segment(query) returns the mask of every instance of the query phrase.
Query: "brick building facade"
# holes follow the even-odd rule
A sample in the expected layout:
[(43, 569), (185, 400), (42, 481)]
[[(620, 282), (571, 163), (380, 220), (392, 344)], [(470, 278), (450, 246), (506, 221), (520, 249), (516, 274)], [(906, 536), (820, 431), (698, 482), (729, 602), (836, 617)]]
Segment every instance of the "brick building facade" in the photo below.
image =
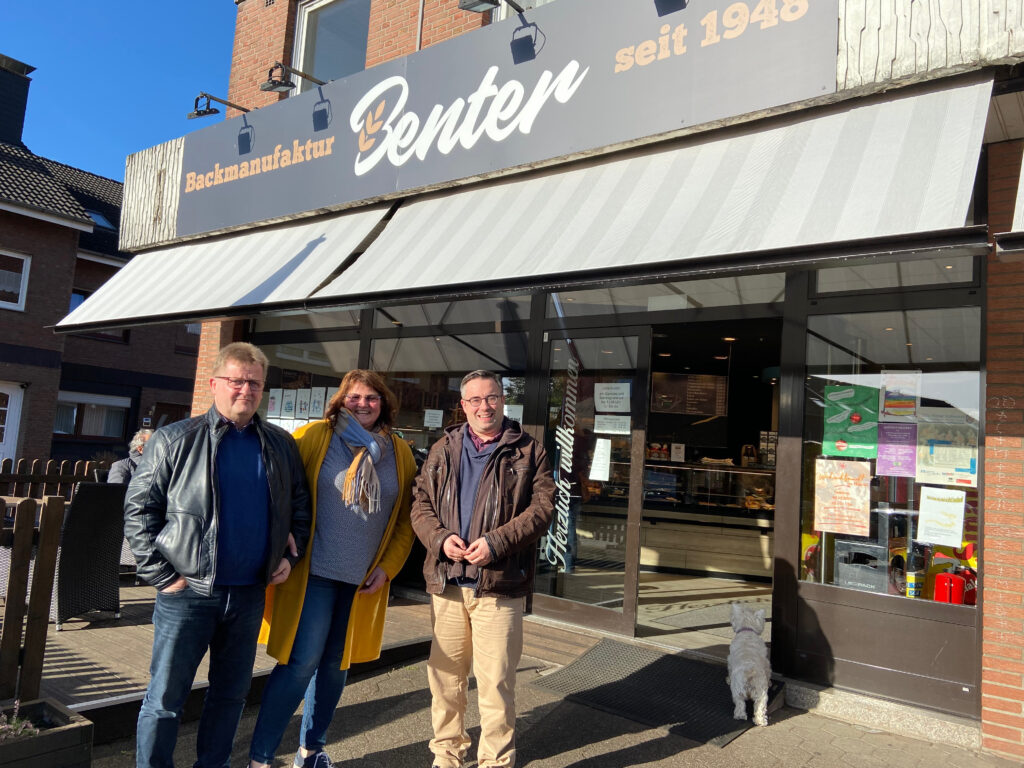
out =
[(6, 301), (0, 301), (0, 323), (4, 331), (0, 354), (0, 413), (3, 417), (0, 458), (79, 459), (122, 455), (141, 421), (175, 420), (187, 414), (198, 339), (180, 327), (147, 326), (125, 331), (65, 336), (51, 330), (75, 303), (98, 289), (130, 259), (116, 248), (122, 184), (33, 154), (23, 143), (21, 135), (32, 67), (0, 55), (0, 97), (6, 108), (0, 115), (0, 254)]

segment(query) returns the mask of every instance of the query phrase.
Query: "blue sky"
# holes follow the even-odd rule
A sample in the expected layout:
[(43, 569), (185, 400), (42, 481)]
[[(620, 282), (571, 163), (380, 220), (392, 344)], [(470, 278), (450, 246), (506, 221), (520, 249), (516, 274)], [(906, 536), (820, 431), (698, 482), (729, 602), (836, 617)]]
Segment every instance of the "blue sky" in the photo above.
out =
[(122, 182), (126, 155), (185, 134), (222, 119), (224, 114), (195, 120), (186, 119), (200, 90), (227, 98), (236, 8), (233, 0), (175, 0), (171, 3), (156, 3), (149, 0), (49, 0), (45, 2), (6, 2), (0, 15), (0, 52), (34, 67), (23, 139), (32, 152)]

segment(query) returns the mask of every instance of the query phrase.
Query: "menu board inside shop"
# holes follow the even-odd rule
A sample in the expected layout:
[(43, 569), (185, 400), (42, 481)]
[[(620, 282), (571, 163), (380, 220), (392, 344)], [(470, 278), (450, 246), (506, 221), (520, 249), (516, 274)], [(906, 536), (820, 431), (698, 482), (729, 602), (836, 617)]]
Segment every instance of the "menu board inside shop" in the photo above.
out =
[(683, 374), (653, 373), (652, 378), (652, 412), (723, 417), (727, 415), (728, 378), (723, 376), (700, 374)]

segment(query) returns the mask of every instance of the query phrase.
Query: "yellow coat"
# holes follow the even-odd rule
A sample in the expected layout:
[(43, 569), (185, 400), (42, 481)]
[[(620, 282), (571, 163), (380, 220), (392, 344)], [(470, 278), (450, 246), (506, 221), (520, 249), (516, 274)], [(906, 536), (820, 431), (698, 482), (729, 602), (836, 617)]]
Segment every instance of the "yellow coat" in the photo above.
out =
[[(410, 523), (412, 488), (416, 467), (410, 448), (401, 438), (391, 435), (394, 444), (398, 478), (399, 494), (380, 545), (366, 575), (379, 565), (386, 573), (389, 580), (374, 594), (356, 592), (350, 613), (341, 669), (347, 669), (352, 663), (376, 660), (380, 655), (390, 582), (400, 571), (410, 551), (414, 535)], [(267, 644), (267, 653), (282, 663), (288, 663), (300, 617), (310, 568), (310, 559), (316, 522), (318, 475), (333, 433), (329, 423), (325, 419), (299, 427), (295, 436), (308, 481), (313, 511), (309, 547), (301, 560), (297, 563), (284, 583), (268, 587), (265, 611), (259, 641)]]

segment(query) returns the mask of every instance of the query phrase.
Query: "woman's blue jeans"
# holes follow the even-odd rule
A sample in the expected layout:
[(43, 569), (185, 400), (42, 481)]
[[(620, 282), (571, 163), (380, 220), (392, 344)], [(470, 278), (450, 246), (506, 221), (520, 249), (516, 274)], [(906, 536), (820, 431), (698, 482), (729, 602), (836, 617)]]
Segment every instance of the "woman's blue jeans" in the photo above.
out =
[(308, 580), (299, 624), (288, 663), (277, 665), (273, 670), (263, 691), (261, 706), (251, 743), (250, 758), (258, 762), (272, 764), (287, 724), (304, 696), (304, 703), (300, 739), (301, 746), (312, 751), (321, 751), (326, 742), (326, 733), (345, 686), (348, 671), (340, 669), (344, 650), (351, 604), (358, 585), (318, 577), (311, 574)]

